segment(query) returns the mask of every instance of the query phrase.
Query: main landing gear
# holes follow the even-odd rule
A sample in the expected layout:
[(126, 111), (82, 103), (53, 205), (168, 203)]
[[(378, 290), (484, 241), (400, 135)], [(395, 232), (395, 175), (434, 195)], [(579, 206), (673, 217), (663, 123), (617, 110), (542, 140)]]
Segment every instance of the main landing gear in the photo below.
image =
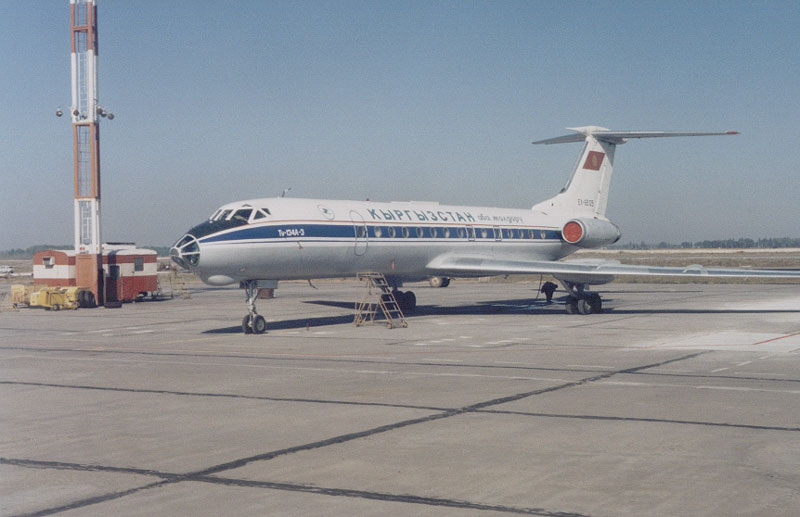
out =
[(570, 296), (566, 303), (566, 310), (568, 314), (579, 314), (584, 315), (602, 313), (602, 301), (601, 297), (598, 293), (585, 291), (585, 284), (577, 284), (566, 282), (561, 282), (566, 290), (570, 292)]
[(416, 306), (416, 298), (415, 294), (411, 291), (407, 291), (403, 292), (395, 288), (392, 293), (400, 308), (403, 313), (407, 313), (415, 311)]
[(411, 291), (400, 291), (399, 288), (402, 287), (402, 281), (395, 277), (387, 277), (387, 282), (392, 288), (391, 292), (401, 310), (404, 314), (409, 313), (414, 311), (416, 307), (416, 295)]
[(256, 312), (255, 301), (258, 295), (259, 289), (257, 280), (244, 280), (241, 284), (245, 290), (247, 303), (249, 312), (244, 318), (242, 322), (242, 329), (245, 334), (263, 334), (266, 330), (266, 322), (265, 318)]

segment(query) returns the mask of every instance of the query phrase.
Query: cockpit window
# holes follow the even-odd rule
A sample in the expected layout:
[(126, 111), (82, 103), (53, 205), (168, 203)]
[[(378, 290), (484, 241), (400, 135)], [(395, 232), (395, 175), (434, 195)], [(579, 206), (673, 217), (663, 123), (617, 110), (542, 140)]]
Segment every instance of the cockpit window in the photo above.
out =
[(249, 209), (239, 209), (232, 215), (231, 220), (239, 224), (247, 224), (249, 220), (252, 213), (252, 209), (248, 208)]
[(232, 210), (221, 210), (216, 216), (213, 220), (215, 221), (226, 220), (232, 212)]
[(198, 239), (211, 234), (224, 230), (226, 230), (240, 226), (247, 225), (254, 211), (250, 206), (233, 209), (220, 209), (213, 215), (211, 219), (203, 223), (192, 228), (189, 233)]
[(255, 209), (253, 217), (253, 221), (255, 221), (263, 219), (271, 215), (271, 212), (266, 208)]

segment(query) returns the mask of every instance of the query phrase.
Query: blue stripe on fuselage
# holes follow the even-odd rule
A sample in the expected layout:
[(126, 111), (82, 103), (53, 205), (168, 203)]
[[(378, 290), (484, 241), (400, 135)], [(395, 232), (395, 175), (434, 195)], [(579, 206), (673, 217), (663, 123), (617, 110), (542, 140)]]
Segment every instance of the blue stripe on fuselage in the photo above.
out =
[[(289, 240), (317, 239), (322, 238), (355, 240), (357, 231), (363, 228), (364, 224), (335, 224), (300, 223), (296, 224), (278, 224), (241, 227), (233, 230), (199, 239), (201, 243), (236, 241)], [(443, 226), (385, 225), (367, 224), (368, 236), (358, 235), (359, 240), (367, 237), (371, 240), (380, 241), (420, 239), (437, 241), (472, 238), (466, 226)], [(511, 227), (480, 226), (472, 225), (475, 241), (506, 241), (561, 240), (561, 232), (557, 230)], [(495, 228), (503, 232), (502, 238), (496, 238)], [(486, 229), (486, 236), (482, 234)]]

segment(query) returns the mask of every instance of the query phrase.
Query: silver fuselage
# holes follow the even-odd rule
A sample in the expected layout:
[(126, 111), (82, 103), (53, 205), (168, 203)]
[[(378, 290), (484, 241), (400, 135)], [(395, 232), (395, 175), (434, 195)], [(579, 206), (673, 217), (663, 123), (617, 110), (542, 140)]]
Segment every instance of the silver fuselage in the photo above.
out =
[[(244, 217), (238, 225), (226, 228), (206, 222), (191, 229), (173, 250), (173, 258), (195, 272), (209, 285), (225, 285), (253, 279), (274, 280), (350, 277), (359, 272), (372, 271), (408, 281), (435, 275), (465, 276), (459, 273), (431, 269), (429, 263), (449, 253), (514, 260), (557, 260), (579, 249), (564, 242), (561, 235), (564, 219), (532, 210), (440, 205), (420, 202), (393, 202), (389, 203), (281, 198), (268, 198), (243, 201), (223, 206), (214, 215), (222, 222), (238, 210), (253, 210), (244, 224)], [(181, 260), (182, 250), (190, 250), (183, 256), (192, 260)]]

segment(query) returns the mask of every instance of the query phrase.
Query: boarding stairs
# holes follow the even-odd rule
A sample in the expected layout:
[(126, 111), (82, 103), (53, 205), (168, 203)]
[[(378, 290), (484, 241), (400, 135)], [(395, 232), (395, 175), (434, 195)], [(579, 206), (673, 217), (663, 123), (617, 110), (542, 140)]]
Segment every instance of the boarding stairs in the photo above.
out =
[[(170, 298), (178, 297), (187, 299), (191, 299), (191, 293), (187, 286), (185, 278), (178, 271), (174, 266), (171, 265), (169, 273)], [(159, 292), (161, 289), (161, 283), (159, 277)]]
[(407, 327), (407, 322), (387, 280), (382, 273), (367, 272), (357, 274), (358, 280), (367, 282), (367, 293), (362, 301), (356, 305), (356, 312), (354, 322), (357, 327), (375, 321), (379, 311), (385, 317), (388, 328)]

